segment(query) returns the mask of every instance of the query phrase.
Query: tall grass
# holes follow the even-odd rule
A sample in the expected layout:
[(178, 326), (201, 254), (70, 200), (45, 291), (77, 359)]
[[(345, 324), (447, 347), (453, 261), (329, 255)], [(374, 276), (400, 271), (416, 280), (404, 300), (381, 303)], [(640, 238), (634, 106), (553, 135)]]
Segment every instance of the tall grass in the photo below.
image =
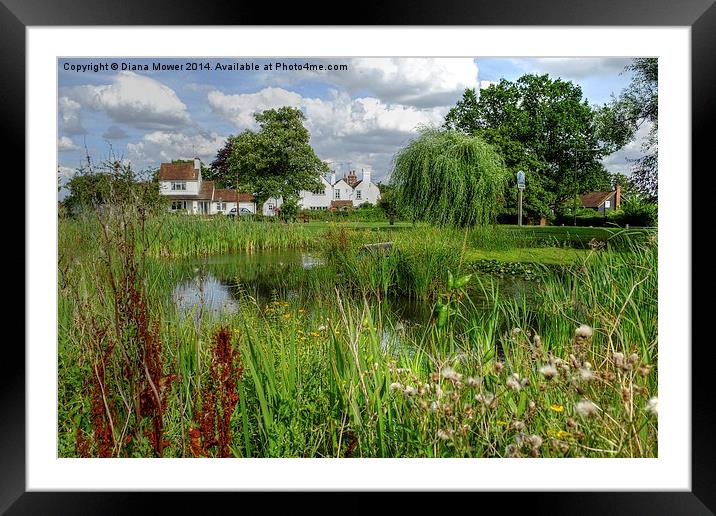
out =
[[(239, 311), (195, 316), (183, 314), (166, 299), (177, 279), (193, 275), (189, 264), (148, 261), (140, 267), (149, 317), (158, 321), (164, 375), (175, 374), (162, 415), (162, 456), (309, 457), (491, 457), (514, 456), (565, 457), (652, 457), (657, 455), (657, 424), (648, 401), (657, 395), (657, 243), (636, 243), (623, 252), (595, 251), (567, 270), (543, 275), (536, 302), (508, 295), (489, 277), (472, 276), (465, 285), (450, 287), (447, 270), (458, 279), (468, 272), (462, 258), (471, 233), (427, 228), (393, 237), (394, 247), (388, 255), (359, 253), (362, 243), (376, 242), (375, 234), (333, 232), (327, 236), (282, 236), (279, 223), (261, 233), (242, 222), (219, 222), (218, 229), (244, 228), (233, 235), (246, 245), (320, 246), (327, 266), (307, 271), (273, 265), (256, 274), (273, 279), (273, 298), (261, 303), (250, 286), (260, 278), (243, 271), (236, 280)], [(97, 249), (82, 236), (98, 227), (87, 221), (61, 234), (59, 313), (59, 456), (99, 455), (86, 387), (92, 373), (85, 349), (96, 340), (99, 327), (86, 324), (86, 313), (110, 326), (115, 317), (113, 305), (103, 301), (107, 278), (98, 274)], [(416, 298), (432, 299), (449, 314), (442, 323), (437, 315), (424, 325), (399, 324), (390, 316), (386, 297), (396, 290)], [(227, 335), (236, 369), (229, 378), (217, 374), (217, 335)], [(125, 445), (114, 455), (149, 456), (156, 454), (144, 423), (134, 445)], [(174, 255), (193, 255), (190, 244), (148, 242), (148, 250), (173, 249)], [(166, 227), (153, 226), (161, 232), (191, 230), (181, 220)]]

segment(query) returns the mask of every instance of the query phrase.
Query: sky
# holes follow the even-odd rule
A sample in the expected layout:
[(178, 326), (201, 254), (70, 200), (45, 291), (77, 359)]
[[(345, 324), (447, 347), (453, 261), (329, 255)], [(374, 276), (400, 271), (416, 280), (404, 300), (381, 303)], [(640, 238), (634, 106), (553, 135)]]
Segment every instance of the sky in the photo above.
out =
[[(163, 162), (198, 157), (208, 166), (229, 135), (256, 128), (253, 112), (288, 105), (302, 109), (317, 157), (329, 163), (339, 177), (349, 170), (371, 170), (373, 182), (386, 181), (394, 154), (415, 136), (420, 126), (441, 126), (446, 113), (461, 97), (466, 88), (483, 88), (503, 78), (512, 81), (527, 73), (547, 74), (577, 83), (590, 105), (602, 105), (627, 87), (632, 76), (624, 70), (629, 58), (442, 58), (222, 59), (206, 58), (168, 59), (58, 59), (58, 180), (61, 186), (86, 160), (87, 153), (96, 164), (112, 156), (130, 162), (136, 172), (156, 168)], [(644, 126), (636, 141), (603, 160), (606, 169), (629, 174), (628, 158), (640, 157), (640, 140), (649, 130)], [(329, 65), (345, 65), (336, 70), (328, 70)]]

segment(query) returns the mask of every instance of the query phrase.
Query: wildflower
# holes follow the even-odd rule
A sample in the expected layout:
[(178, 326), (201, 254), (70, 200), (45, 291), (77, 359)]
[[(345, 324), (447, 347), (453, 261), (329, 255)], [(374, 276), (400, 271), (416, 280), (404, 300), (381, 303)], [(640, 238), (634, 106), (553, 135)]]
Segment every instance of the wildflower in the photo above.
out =
[(441, 388), (439, 384), (435, 384), (435, 389), (436, 395), (438, 399), (442, 398), (443, 394), (442, 388)]
[(626, 369), (626, 364), (624, 358), (624, 354), (619, 352), (613, 352), (612, 357), (615, 367), (619, 369)]
[(472, 377), (468, 377), (467, 380), (467, 385), (470, 387), (475, 388), (479, 386), (480, 385), (480, 381), (479, 378)]
[(591, 370), (591, 364), (588, 362), (584, 362), (583, 367), (579, 369), (579, 377), (581, 381), (585, 382), (589, 382), (594, 378), (594, 374)]
[(438, 401), (433, 401), (430, 405), (429, 407), (429, 411), (434, 412), (435, 412), (440, 409), (440, 405)]
[(391, 383), (390, 390), (403, 390), (403, 388), (404, 388), (402, 384), (398, 382)]
[(638, 373), (643, 377), (645, 377), (649, 375), (652, 366), (651, 366), (647, 364), (641, 364), (638, 369)]
[(648, 401), (645, 408), (647, 412), (655, 416), (658, 416), (658, 398), (656, 397), (651, 397)]
[(519, 391), (520, 390), (522, 386), (519, 381), (519, 377), (516, 373), (506, 379), (506, 386), (511, 389), (515, 391)]
[(511, 333), (513, 337), (515, 337), (520, 333), (523, 331), (518, 327), (516, 327), (512, 329)]
[(495, 362), (493, 367), (495, 372), (499, 374), (500, 373), (501, 373), (504, 368), (504, 364), (505, 363), (497, 361), (499, 362)]
[(404, 392), (407, 396), (411, 397), (417, 394), (417, 389), (411, 386), (406, 386), (404, 390)]
[(550, 409), (556, 412), (558, 412), (560, 413), (564, 411), (564, 407), (562, 405), (556, 404), (552, 404), (550, 407)]
[(303, 308), (299, 308), (301, 309), (298, 309), (298, 313), (302, 313), (301, 314), (305, 313), (305, 310)]
[(282, 315), (283, 318), (288, 319), (292, 316), (291, 315), (290, 313), (286, 313)]
[(496, 421), (497, 425), (506, 427), (509, 424), (505, 421), (501, 420), (498, 420)]
[(591, 400), (584, 399), (576, 403), (575, 408), (578, 414), (583, 417), (589, 417), (594, 416), (597, 412), (598, 408)]
[(326, 326), (324, 325), (320, 325), (318, 328), (319, 331), (323, 331), (326, 330)]
[(530, 400), (528, 403), (527, 410), (528, 417), (531, 417), (534, 413), (536, 410), (536, 404), (534, 401)]
[(530, 435), (524, 439), (525, 444), (529, 445), (532, 449), (532, 450), (536, 450), (540, 448), (543, 442), (543, 440), (541, 436), (537, 435)]
[(578, 327), (575, 331), (575, 337), (579, 340), (587, 340), (591, 338), (593, 334), (593, 331), (591, 327), (583, 324)]
[(633, 365), (635, 365), (638, 361), (639, 363), (639, 358), (638, 354), (634, 353), (633, 353), (629, 356), (628, 360), (628, 364)]
[(568, 427), (576, 427), (577, 423), (576, 422), (573, 418), (569, 417), (568, 419), (567, 417), (566, 423)]
[(456, 372), (453, 368), (446, 366), (441, 371), (441, 376), (451, 381), (456, 382), (461, 381), (462, 375)]
[(516, 421), (513, 425), (514, 429), (521, 432), (522, 431), (525, 429), (525, 423), (521, 421)]
[(507, 444), (505, 451), (506, 456), (512, 458), (519, 457), (519, 451), (517, 445), (516, 445), (512, 443), (508, 445)]
[(439, 429), (437, 433), (437, 437), (440, 439), (445, 440), (450, 440), (451, 438), (452, 430), (449, 429), (447, 432), (441, 429)]
[(539, 335), (537, 334), (535, 334), (533, 338), (533, 345), (538, 348), (542, 347), (541, 346), (541, 339)]
[(558, 376), (558, 371), (554, 365), (548, 364), (542, 367), (541, 367), (539, 371), (545, 378), (549, 380), (557, 376)]
[(572, 434), (563, 430), (559, 430), (556, 435), (558, 439), (567, 439), (572, 437)]

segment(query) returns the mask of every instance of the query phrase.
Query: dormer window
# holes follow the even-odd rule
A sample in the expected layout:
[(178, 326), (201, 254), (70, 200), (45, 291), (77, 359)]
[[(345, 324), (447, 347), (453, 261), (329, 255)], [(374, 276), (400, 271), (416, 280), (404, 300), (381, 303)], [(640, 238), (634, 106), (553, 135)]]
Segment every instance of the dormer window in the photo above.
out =
[(184, 181), (172, 181), (171, 184), (171, 190), (174, 191), (186, 191), (186, 182)]

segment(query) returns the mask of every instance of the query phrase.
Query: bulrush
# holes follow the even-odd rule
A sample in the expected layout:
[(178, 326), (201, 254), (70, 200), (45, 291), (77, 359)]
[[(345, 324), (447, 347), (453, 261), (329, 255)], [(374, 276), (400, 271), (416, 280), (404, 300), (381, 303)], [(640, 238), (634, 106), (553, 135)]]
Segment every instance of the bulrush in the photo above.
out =
[(596, 415), (598, 408), (591, 400), (583, 399), (576, 403), (575, 408), (578, 414), (583, 417), (587, 418)]

